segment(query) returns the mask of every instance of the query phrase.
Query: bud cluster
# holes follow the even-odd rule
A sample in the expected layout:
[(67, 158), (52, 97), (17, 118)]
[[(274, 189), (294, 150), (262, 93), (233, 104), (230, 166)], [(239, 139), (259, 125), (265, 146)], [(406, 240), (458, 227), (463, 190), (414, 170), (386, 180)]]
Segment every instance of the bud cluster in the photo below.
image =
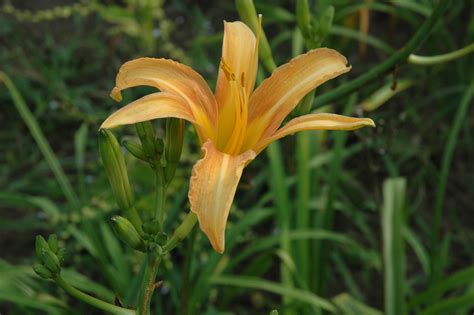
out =
[(61, 264), (63, 263), (65, 255), (65, 248), (60, 248), (58, 244), (58, 240), (56, 235), (52, 233), (49, 237), (47, 242), (41, 235), (36, 236), (35, 246), (36, 256), (37, 262), (33, 266), (34, 272), (43, 278), (48, 279), (55, 278), (60, 272), (61, 268)]

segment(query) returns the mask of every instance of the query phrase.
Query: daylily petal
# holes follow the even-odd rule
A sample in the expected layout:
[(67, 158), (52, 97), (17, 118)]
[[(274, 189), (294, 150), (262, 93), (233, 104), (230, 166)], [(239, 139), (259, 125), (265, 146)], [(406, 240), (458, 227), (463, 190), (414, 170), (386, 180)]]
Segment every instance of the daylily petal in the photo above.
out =
[(214, 97), (205, 80), (196, 72), (192, 68), (169, 59), (141, 58), (124, 63), (121, 67), (116, 79), (116, 85), (110, 95), (117, 101), (121, 101), (121, 90), (131, 87), (142, 85), (154, 86), (164, 92), (171, 93), (181, 97), (189, 104), (195, 119), (206, 129), (209, 138), (213, 134), (217, 121), (217, 106)]
[(202, 147), (204, 153), (204, 157), (196, 163), (193, 168), (189, 191), (189, 197), (191, 209), (198, 217), (201, 229), (208, 237), (213, 247), (217, 252), (222, 253), (225, 247), (225, 228), (230, 208), (243, 170), (246, 164), (255, 158), (255, 153), (250, 150), (236, 156), (223, 153), (217, 150), (211, 141), (207, 141)]
[[(235, 121), (236, 110), (235, 99), (236, 95), (231, 90), (231, 84), (222, 68), (224, 67), (235, 76), (235, 81), (240, 85), (244, 87), (248, 96), (253, 91), (256, 75), (258, 54), (256, 50), (256, 39), (252, 31), (243, 22), (224, 22), (224, 36), (222, 50), (222, 63), (220, 67), (217, 81), (215, 95), (219, 110), (219, 139), (222, 142), (228, 139), (233, 129), (232, 127)], [(216, 147), (223, 147), (225, 143), (219, 143)]]
[(176, 95), (164, 92), (158, 92), (143, 97), (121, 108), (111, 115), (102, 123), (101, 128), (113, 128), (122, 125), (132, 124), (145, 121), (161, 118), (172, 117), (184, 119), (196, 125), (197, 125), (189, 105), (184, 99)]
[(351, 69), (347, 64), (347, 59), (336, 51), (328, 48), (320, 48), (308, 52), (293, 59), (288, 63), (277, 68), (269, 78), (263, 81), (261, 85), (257, 88), (250, 98), (249, 111), (249, 125), (247, 135), (247, 139), (243, 148), (251, 148), (260, 138), (264, 138), (272, 134), (281, 124), (285, 118), (294, 108), (303, 97), (309, 92), (325, 82), (346, 72)]
[(281, 138), (299, 131), (308, 130), (353, 130), (368, 126), (375, 127), (375, 124), (371, 118), (358, 118), (328, 113), (318, 113), (316, 114), (309, 114), (298, 117), (291, 120), (283, 127), (278, 130), (272, 135), (261, 140), (257, 145), (255, 150), (257, 154), (272, 142)]

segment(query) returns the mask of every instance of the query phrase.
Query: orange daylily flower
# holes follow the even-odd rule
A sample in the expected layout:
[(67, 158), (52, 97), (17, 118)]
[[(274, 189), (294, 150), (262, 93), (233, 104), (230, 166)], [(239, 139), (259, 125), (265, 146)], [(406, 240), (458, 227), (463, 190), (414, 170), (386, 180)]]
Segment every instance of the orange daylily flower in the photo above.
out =
[(307, 93), (329, 80), (349, 71), (346, 58), (334, 50), (326, 48), (315, 49), (297, 57), (277, 69), (254, 90), (258, 58), (258, 38), (243, 22), (225, 22), (222, 57), (214, 96), (203, 78), (190, 67), (167, 59), (141, 58), (127, 62), (120, 68), (111, 97), (120, 102), (122, 89), (143, 85), (155, 87), (161, 91), (143, 97), (120, 109), (105, 120), (101, 127), (108, 128), (161, 118), (174, 117), (187, 120), (194, 125), (200, 140), (204, 156), (194, 166), (190, 182), (189, 197), (191, 209), (198, 217), (201, 229), (208, 237), (214, 249), (222, 254), (225, 246), (225, 227), (237, 186), (244, 168), (273, 141), (302, 130), (352, 130), (366, 126), (374, 126), (374, 122), (367, 118), (355, 118), (326, 113), (310, 114), (293, 119), (280, 128), (284, 119)]

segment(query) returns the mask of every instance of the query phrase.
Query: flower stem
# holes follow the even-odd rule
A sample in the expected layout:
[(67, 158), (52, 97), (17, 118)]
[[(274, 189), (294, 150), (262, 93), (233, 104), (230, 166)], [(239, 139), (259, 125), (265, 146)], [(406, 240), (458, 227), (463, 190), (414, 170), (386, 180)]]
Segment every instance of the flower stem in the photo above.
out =
[(341, 97), (351, 93), (362, 87), (372, 80), (382, 75), (391, 69), (399, 63), (406, 61), (410, 54), (418, 48), (428, 37), (435, 24), (443, 15), (447, 7), (451, 0), (441, 0), (431, 15), (420, 27), (407, 44), (393, 54), (384, 62), (373, 68), (364, 74), (353, 80), (315, 98), (315, 108), (313, 105), (313, 109), (317, 108), (334, 101)]
[(163, 252), (165, 253), (170, 251), (176, 247), (180, 241), (182, 241), (189, 234), (196, 223), (197, 221), (197, 216), (193, 212), (189, 212), (186, 217), (180, 225), (175, 231), (173, 235), (163, 247)]
[(114, 314), (125, 315), (135, 315), (135, 311), (114, 305), (104, 301), (91, 296), (73, 287), (68, 283), (60, 276), (54, 279), (57, 284), (67, 292), (71, 295), (86, 303), (87, 303), (97, 308)]
[(432, 56), (420, 56), (412, 54), (408, 57), (408, 62), (412, 64), (425, 66), (442, 63), (450, 61), (459, 58), (472, 52), (474, 52), (474, 43), (466, 46), (458, 50), (448, 53), (440, 55)]
[(151, 302), (151, 298), (153, 294), (155, 287), (155, 282), (159, 264), (160, 264), (162, 256), (161, 255), (157, 256), (152, 253), (148, 254), (149, 263), (149, 267), (148, 272), (144, 279), (146, 280), (144, 283), (145, 287), (143, 289), (143, 296), (141, 309), (140, 314), (145, 315), (149, 314), (149, 311)]

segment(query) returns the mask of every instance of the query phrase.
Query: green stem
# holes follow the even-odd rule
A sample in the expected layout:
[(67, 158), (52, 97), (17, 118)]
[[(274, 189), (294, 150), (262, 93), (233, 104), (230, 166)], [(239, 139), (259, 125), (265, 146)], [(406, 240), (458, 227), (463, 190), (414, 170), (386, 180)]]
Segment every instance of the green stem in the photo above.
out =
[(149, 259), (149, 267), (148, 271), (145, 276), (142, 290), (143, 294), (142, 303), (140, 310), (140, 315), (146, 315), (150, 314), (150, 310), (151, 298), (153, 294), (154, 290), (156, 286), (155, 284), (158, 267), (161, 261), (162, 255), (157, 256), (153, 253), (149, 253), (147, 259)]
[(37, 121), (27, 106), (22, 96), (8, 76), (5, 73), (0, 71), (0, 81), (4, 82), (11, 95), (14, 104), (20, 115), (27, 126), (30, 132), (54, 175), (55, 176), (64, 195), (68, 201), (75, 209), (79, 209), (80, 205), (79, 199), (72, 187), (72, 186), (65, 174), (58, 159), (51, 148)]
[(161, 165), (157, 165), (157, 168), (155, 173), (156, 179), (156, 198), (155, 211), (154, 218), (158, 220), (161, 230), (163, 230), (163, 226), (165, 215), (164, 207), (165, 203), (166, 193), (166, 186), (163, 167)]
[(197, 221), (197, 216), (193, 212), (189, 212), (186, 217), (180, 225), (175, 231), (173, 235), (163, 247), (164, 254), (165, 253), (169, 252), (173, 249), (189, 234), (196, 223)]
[(58, 285), (71, 295), (82, 301), (91, 305), (97, 308), (114, 314), (127, 315), (135, 315), (135, 311), (114, 305), (104, 301), (91, 296), (73, 287), (68, 283), (59, 275), (55, 280)]
[(383, 75), (399, 63), (406, 61), (410, 54), (418, 48), (427, 38), (431, 32), (435, 24), (443, 15), (447, 7), (451, 0), (441, 0), (431, 15), (420, 27), (411, 39), (407, 43), (406, 45), (393, 54), (384, 62), (373, 68), (364, 74), (351, 81), (315, 98), (316, 105), (313, 109), (324, 105), (334, 101), (341, 97), (357, 90), (365, 85), (372, 80)]
[(472, 52), (474, 52), (474, 43), (471, 44), (461, 49), (448, 53), (440, 55), (432, 56), (420, 56), (412, 54), (408, 57), (408, 62), (412, 64), (427, 66), (430, 65), (442, 63), (447, 62), (459, 58)]

